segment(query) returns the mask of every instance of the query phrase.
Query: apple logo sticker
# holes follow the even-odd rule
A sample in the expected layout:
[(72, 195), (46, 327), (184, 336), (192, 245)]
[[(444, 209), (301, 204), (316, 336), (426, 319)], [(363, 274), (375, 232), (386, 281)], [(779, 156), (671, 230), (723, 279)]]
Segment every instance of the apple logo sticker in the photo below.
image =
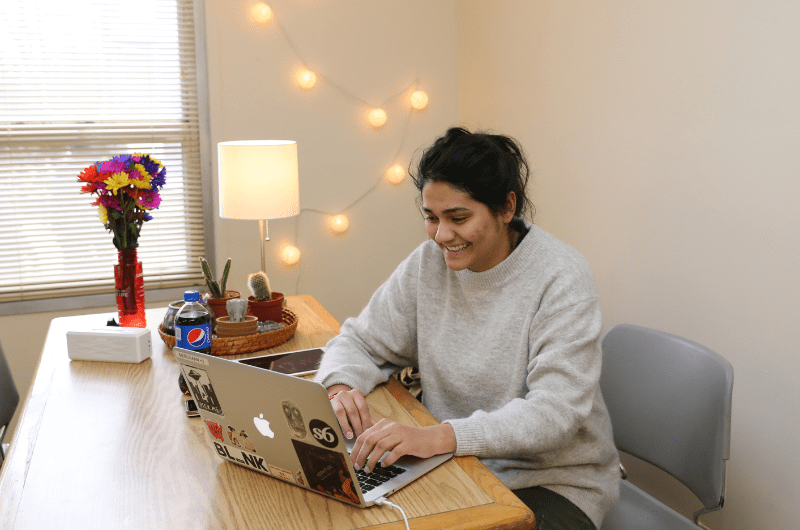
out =
[(253, 420), (255, 425), (258, 430), (263, 436), (267, 436), (274, 439), (275, 434), (270, 428), (270, 422), (264, 418), (262, 413), (258, 417), (254, 417)]

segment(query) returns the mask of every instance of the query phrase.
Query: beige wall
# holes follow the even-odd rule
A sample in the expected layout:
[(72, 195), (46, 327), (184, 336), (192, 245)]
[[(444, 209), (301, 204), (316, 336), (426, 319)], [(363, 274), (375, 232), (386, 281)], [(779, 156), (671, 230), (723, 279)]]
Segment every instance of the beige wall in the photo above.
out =
[[(800, 517), (800, 465), (796, 456), (800, 441), (798, 374), (800, 367), (799, 324), (800, 200), (800, 34), (795, 30), (800, 11), (797, 3), (773, 0), (762, 2), (635, 2), (477, 1), (459, 1), (459, 118), (470, 125), (489, 127), (517, 137), (527, 149), (534, 174), (531, 190), (540, 225), (579, 249), (591, 263), (599, 285), (606, 328), (625, 321), (682, 335), (714, 349), (732, 362), (735, 372), (732, 444), (726, 508), (704, 520), (715, 529), (795, 528)], [(678, 488), (660, 490), (690, 508)]]

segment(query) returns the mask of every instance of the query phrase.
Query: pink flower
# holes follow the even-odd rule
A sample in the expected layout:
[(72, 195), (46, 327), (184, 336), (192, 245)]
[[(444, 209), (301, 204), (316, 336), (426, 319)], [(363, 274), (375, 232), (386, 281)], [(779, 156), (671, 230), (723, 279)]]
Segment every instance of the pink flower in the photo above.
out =
[(108, 160), (101, 165), (99, 169), (100, 172), (107, 172), (116, 173), (124, 171), (127, 168), (123, 162), (116, 160)]
[(121, 210), (119, 198), (113, 195), (104, 195), (99, 198), (99, 203), (107, 208), (112, 208), (117, 210)]
[(161, 198), (157, 191), (153, 191), (151, 192), (144, 192), (139, 198), (139, 203), (143, 208), (150, 209), (156, 209), (160, 206)]

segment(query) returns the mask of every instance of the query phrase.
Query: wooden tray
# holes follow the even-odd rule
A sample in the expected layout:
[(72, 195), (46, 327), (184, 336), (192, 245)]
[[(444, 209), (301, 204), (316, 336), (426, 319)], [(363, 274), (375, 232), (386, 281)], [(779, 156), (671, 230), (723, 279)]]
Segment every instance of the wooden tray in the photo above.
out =
[[(284, 343), (291, 339), (296, 331), (298, 323), (298, 316), (289, 309), (283, 308), (282, 313), (282, 321), (285, 327), (274, 331), (234, 337), (212, 337), (212, 348), (211, 355), (218, 356), (249, 353), (267, 349)], [(176, 338), (163, 332), (163, 324), (160, 324), (158, 330), (163, 342), (171, 349), (176, 345)]]

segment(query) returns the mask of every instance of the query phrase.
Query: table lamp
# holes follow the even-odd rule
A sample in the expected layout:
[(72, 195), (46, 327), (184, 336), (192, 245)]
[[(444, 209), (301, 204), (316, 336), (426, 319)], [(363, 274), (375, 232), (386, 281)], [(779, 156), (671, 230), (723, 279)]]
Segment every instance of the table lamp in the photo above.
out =
[(294, 216), (299, 213), (299, 180), (297, 150), (297, 143), (293, 141), (273, 140), (256, 140), (254, 141), (234, 141), (218, 143), (218, 164), (220, 217), (227, 219), (236, 219), (259, 220), (261, 239), (261, 270), (265, 271), (266, 255), (266, 243), (269, 239), (267, 220)]

